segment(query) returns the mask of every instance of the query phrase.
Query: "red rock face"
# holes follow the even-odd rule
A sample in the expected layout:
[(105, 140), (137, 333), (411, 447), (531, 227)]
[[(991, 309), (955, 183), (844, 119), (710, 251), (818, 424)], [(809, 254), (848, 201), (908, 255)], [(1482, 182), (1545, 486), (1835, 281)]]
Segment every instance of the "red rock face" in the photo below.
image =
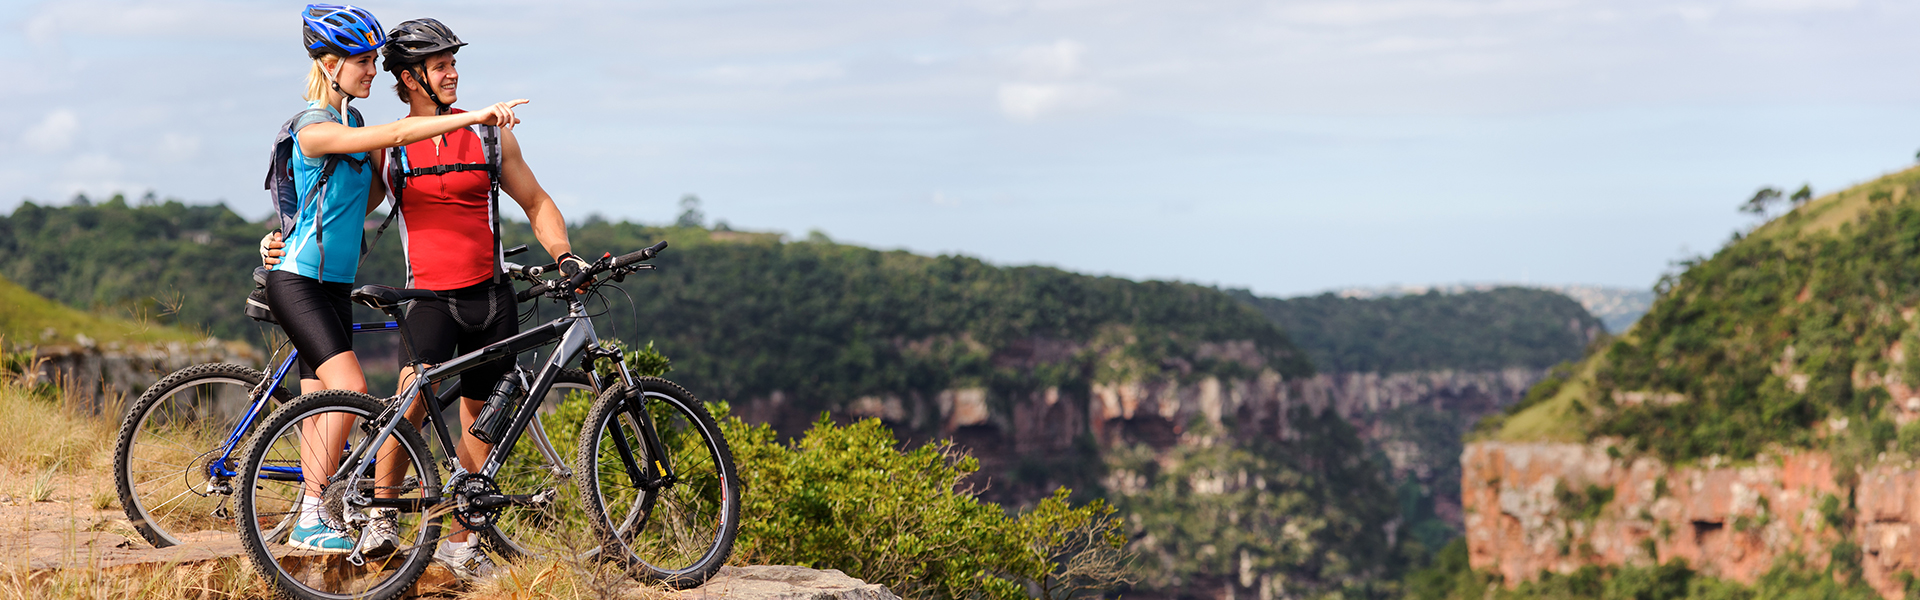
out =
[[(1849, 490), (1837, 484), (1831, 458), (1821, 453), (1807, 453), (1761, 459), (1754, 465), (1670, 467), (1652, 459), (1611, 459), (1601, 445), (1481, 442), (1469, 445), (1462, 457), (1466, 534), (1472, 567), (1500, 573), (1510, 585), (1537, 577), (1543, 570), (1566, 574), (1584, 565), (1649, 565), (1681, 558), (1708, 575), (1750, 584), (1788, 553), (1800, 553), (1814, 568), (1823, 568), (1841, 534), (1820, 510), (1823, 499), (1832, 494), (1843, 506)], [(1907, 500), (1920, 492), (1920, 473), (1910, 464), (1883, 463), (1864, 470), (1854, 491), (1859, 512), (1850, 532), (1863, 549), (1863, 579), (1889, 600), (1903, 596), (1897, 573), (1920, 573), (1920, 501)], [(1593, 514), (1579, 514), (1563, 501), (1591, 487), (1613, 491), (1613, 499)]]

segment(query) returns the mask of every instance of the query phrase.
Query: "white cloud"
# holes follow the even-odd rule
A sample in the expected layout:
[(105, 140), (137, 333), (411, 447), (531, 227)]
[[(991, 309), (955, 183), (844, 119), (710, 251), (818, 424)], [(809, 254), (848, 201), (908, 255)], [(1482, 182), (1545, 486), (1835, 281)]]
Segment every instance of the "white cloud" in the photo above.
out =
[(25, 145), (38, 151), (50, 153), (65, 151), (73, 145), (79, 129), (79, 123), (77, 115), (72, 109), (59, 108), (52, 111), (38, 124), (27, 130), (22, 136), (22, 141)]
[(1090, 106), (1111, 93), (1107, 89), (1096, 86), (1081, 84), (1049, 83), (1002, 83), (998, 91), (998, 104), (1004, 115), (1020, 120), (1035, 120), (1046, 114), (1056, 113), (1066, 109)]
[(1024, 77), (1032, 79), (1061, 78), (1070, 77), (1078, 73), (1085, 45), (1072, 40), (1064, 39), (1052, 43), (1027, 47), (1020, 50), (1014, 56), (1015, 63)]

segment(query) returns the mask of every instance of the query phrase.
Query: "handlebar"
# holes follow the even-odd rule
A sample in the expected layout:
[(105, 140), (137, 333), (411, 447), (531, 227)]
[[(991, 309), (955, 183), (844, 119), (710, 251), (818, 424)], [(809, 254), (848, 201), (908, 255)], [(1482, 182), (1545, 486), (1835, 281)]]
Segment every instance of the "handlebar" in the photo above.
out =
[[(652, 246), (635, 252), (615, 257), (608, 253), (573, 276), (562, 280), (545, 280), (517, 294), (517, 300), (523, 302), (527, 300), (555, 290), (569, 291), (583, 289), (598, 274), (609, 271), (631, 268), (640, 263), (652, 259), (668, 246), (668, 242), (662, 241)], [(532, 267), (524, 267), (521, 272), (528, 277), (536, 278), (543, 273), (554, 269), (557, 265), (547, 265)]]

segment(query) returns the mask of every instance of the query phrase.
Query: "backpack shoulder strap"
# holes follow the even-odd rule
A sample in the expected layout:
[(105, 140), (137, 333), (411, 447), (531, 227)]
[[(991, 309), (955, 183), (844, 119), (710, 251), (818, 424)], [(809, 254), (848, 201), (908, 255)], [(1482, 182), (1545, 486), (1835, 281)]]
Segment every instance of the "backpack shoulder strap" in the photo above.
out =
[(501, 183), (501, 165), (500, 134), (498, 126), (480, 125), (480, 132), (486, 157), (491, 183), (489, 191), (489, 204), (495, 261), (495, 265), (493, 281), (496, 285), (503, 281), (505, 270), (504, 250), (501, 244), (499, 194)]

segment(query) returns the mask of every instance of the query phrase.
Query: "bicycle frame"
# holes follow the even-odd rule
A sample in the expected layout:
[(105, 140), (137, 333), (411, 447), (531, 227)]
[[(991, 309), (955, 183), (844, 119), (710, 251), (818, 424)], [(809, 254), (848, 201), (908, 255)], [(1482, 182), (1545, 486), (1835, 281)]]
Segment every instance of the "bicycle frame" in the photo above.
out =
[[(221, 447), (221, 454), (218, 460), (209, 462), (207, 468), (209, 477), (220, 479), (236, 477), (238, 473), (225, 467), (234, 449), (259, 416), (273, 390), (279, 387), (299, 357), (298, 348), (292, 348), (287, 357), (251, 394), (251, 405)], [(375, 322), (351, 323), (351, 334), (374, 332), (396, 331), (400, 328), (397, 320)], [(297, 478), (301, 474), (298, 467), (276, 467), (266, 467), (269, 472), (289, 474)]]
[[(479, 473), (489, 477), (498, 472), (522, 434), (527, 431), (558, 374), (576, 360), (580, 361), (597, 389), (602, 388), (591, 362), (600, 357), (618, 357), (614, 352), (603, 349), (582, 301), (572, 298), (566, 315), (422, 371), (405, 386), (399, 404), (383, 416), (390, 416), (369, 441), (349, 452), (330, 481), (343, 476), (354, 478), (364, 477), (366, 465), (394, 433), (403, 415), (410, 411), (414, 403), (425, 395), (435, 437), (449, 458), (458, 451), (442, 420), (431, 416), (442, 410), (437, 397), (420, 393), (424, 389), (468, 370), (499, 359), (514, 357), (550, 344), (559, 343), (525, 392), (529, 401), (521, 403), (503, 437), (495, 443)], [(352, 502), (369, 507), (397, 508), (412, 511), (449, 501), (453, 483), (468, 472), (458, 461), (449, 459), (450, 474), (437, 496), (421, 499), (359, 498)], [(661, 457), (661, 445), (645, 411), (633, 402), (628, 411), (643, 423), (650, 456)], [(542, 428), (531, 428), (541, 449), (555, 465), (564, 465), (564, 461), (554, 454)], [(636, 481), (660, 481), (660, 472), (671, 473), (671, 468), (663, 458), (650, 465), (660, 470), (643, 479), (635, 472)], [(633, 391), (639, 384), (622, 361), (615, 360), (622, 381)], [(631, 450), (619, 439), (625, 462), (633, 469)], [(394, 316), (399, 309), (393, 307), (387, 313)], [(360, 489), (356, 483), (347, 489)]]

